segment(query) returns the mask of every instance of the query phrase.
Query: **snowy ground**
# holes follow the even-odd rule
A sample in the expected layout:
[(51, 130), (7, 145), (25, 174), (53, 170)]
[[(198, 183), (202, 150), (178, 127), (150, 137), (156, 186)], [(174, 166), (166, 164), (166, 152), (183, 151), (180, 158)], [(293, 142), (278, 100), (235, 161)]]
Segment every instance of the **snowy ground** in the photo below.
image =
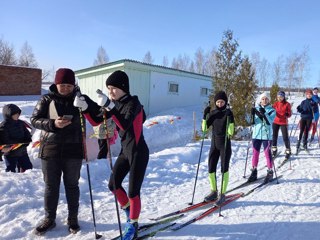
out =
[[(303, 152), (298, 156), (293, 156), (291, 162), (291, 170), (289, 163), (277, 171), (277, 175), (283, 175), (278, 184), (274, 183), (232, 203), (222, 209), (223, 217), (219, 217), (217, 212), (178, 231), (165, 231), (157, 234), (153, 239), (191, 239), (195, 240), (202, 239), (288, 239), (292, 240), (305, 239), (320, 239), (320, 171), (319, 148), (316, 143), (311, 146), (310, 154)], [(140, 224), (151, 222), (148, 218), (155, 217), (185, 207), (191, 200), (201, 143), (192, 140), (193, 132), (193, 111), (197, 115), (196, 123), (199, 130), (203, 106), (193, 106), (193, 107), (174, 109), (149, 117), (144, 126), (144, 134), (150, 148), (150, 159), (141, 195), (142, 199), (142, 210), (140, 218)], [(44, 216), (43, 201), (44, 187), (40, 163), (37, 157), (37, 149), (28, 149), (35, 168), (22, 174), (5, 173), (5, 163), (0, 161), (0, 238), (9, 240), (14, 239), (94, 239), (94, 230), (93, 226), (86, 163), (82, 167), (80, 183), (81, 194), (79, 219), (81, 231), (75, 235), (68, 234), (66, 224), (67, 208), (63, 185), (61, 187), (61, 193), (57, 216), (57, 227), (42, 237), (37, 237), (32, 234), (33, 229)], [(118, 235), (118, 229), (114, 198), (107, 188), (110, 172), (108, 160), (94, 160), (96, 151), (94, 144), (96, 140), (88, 139), (92, 160), (89, 164), (96, 216), (97, 232), (103, 235), (106, 240)], [(246, 154), (248, 141), (232, 141), (232, 147), (233, 153), (230, 168), (230, 178), (229, 189), (243, 181)], [(211, 141), (206, 139), (204, 143), (195, 197), (195, 202), (200, 201), (209, 191), (209, 184), (207, 178), (207, 159)], [(37, 100), (40, 96), (0, 97), (0, 111), (6, 103), (16, 103), (22, 110), (21, 118), (28, 121)], [(265, 175), (266, 171), (264, 154), (261, 154), (258, 175)], [(277, 166), (283, 158), (285, 149), (280, 136), (279, 141), (279, 148), (282, 153), (275, 162)], [(198, 214), (201, 210), (188, 213), (176, 223), (181, 223)], [(298, 130), (291, 140), (294, 153)], [(289, 101), (294, 101), (293, 111), (303, 98), (297, 98)], [(119, 150), (118, 142), (112, 149), (114, 157)], [(290, 129), (296, 127), (293, 123), (296, 112), (290, 120)], [(248, 176), (250, 166), (251, 152), (250, 148), (249, 162), (247, 170)], [(125, 222), (124, 213), (120, 212), (122, 222)], [(248, 191), (252, 186), (240, 190)], [(220, 183), (220, 174), (218, 174), (218, 183)], [(159, 123), (150, 126), (155, 121)]]

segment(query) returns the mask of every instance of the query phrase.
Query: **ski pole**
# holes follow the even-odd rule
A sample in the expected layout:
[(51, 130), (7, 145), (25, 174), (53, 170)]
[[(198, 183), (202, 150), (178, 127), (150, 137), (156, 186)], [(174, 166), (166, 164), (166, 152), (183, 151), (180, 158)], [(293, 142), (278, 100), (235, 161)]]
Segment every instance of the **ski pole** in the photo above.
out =
[(249, 133), (250, 135), (247, 147), (247, 151), (246, 156), (245, 165), (243, 178), (246, 178), (246, 171), (248, 158), (249, 154), (250, 145), (252, 138), (251, 140), (252, 136), (252, 120), (254, 116), (252, 115), (251, 114), (250, 124)]
[[(116, 188), (115, 177), (113, 171), (113, 165), (112, 161), (110, 144), (108, 136), (108, 132), (107, 120), (106, 111), (107, 110), (103, 109), (104, 113), (103, 114), (103, 120), (106, 131), (106, 140), (107, 148), (108, 154), (107, 152), (107, 157), (109, 160), (109, 165), (110, 167), (113, 184), (114, 191), (116, 192)], [(123, 239), (122, 232), (120, 217), (118, 202), (117, 198), (116, 193), (114, 193), (114, 197), (115, 201), (116, 209), (118, 223), (120, 236), (121, 240)], [(96, 92), (99, 94), (103, 94), (101, 90), (99, 89), (98, 88)]]
[(189, 204), (189, 205), (193, 205), (194, 196), (195, 194), (196, 186), (198, 175), (199, 169), (201, 158), (203, 146), (205, 135), (205, 133), (203, 132), (201, 144), (199, 158), (197, 168), (195, 179), (194, 187), (193, 190), (192, 199), (190, 203)]
[[(113, 167), (111, 153), (110, 145), (108, 137), (108, 132), (107, 121), (106, 114), (105, 112), (103, 116), (106, 132), (106, 140), (108, 153), (107, 156), (109, 160), (110, 167), (112, 176), (113, 176), (113, 184), (114, 190), (116, 190), (115, 177), (113, 171)], [(116, 194), (114, 194), (116, 209), (118, 222), (119, 230), (119, 232), (122, 240), (122, 231), (120, 217), (118, 202)]]
[[(88, 158), (87, 154), (86, 143), (86, 135), (83, 116), (80, 108), (79, 107), (80, 120), (82, 136), (82, 140), (84, 157), (86, 163), (88, 180), (89, 188), (90, 195), (91, 207), (93, 218), (94, 229), (95, 235), (95, 239), (99, 239), (103, 236), (102, 235), (98, 234), (96, 230), (96, 224), (93, 199), (92, 193), (91, 180), (89, 166)], [(79, 96), (80, 94), (78, 91), (77, 95)]]

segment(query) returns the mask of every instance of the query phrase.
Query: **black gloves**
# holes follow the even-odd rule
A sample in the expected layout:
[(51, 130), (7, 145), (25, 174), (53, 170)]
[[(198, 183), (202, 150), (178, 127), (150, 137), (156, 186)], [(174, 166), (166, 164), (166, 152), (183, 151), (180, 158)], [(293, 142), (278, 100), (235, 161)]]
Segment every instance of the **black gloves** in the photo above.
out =
[(232, 115), (232, 111), (230, 109), (226, 109), (226, 116), (231, 117)]
[(209, 114), (211, 109), (210, 106), (207, 106), (204, 111), (203, 119), (206, 119), (207, 115)]

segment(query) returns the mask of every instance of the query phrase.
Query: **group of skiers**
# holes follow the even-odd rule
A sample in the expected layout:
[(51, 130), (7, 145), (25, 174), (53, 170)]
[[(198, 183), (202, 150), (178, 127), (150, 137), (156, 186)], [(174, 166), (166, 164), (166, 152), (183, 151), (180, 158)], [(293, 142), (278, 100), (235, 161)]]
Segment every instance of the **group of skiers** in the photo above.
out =
[[(97, 103), (85, 95), (81, 94), (80, 89), (76, 84), (74, 71), (67, 68), (61, 68), (56, 71), (55, 82), (49, 87), (49, 93), (43, 95), (36, 105), (31, 118), (31, 123), (34, 128), (41, 130), (39, 157), (41, 161), (43, 177), (45, 184), (44, 205), (45, 217), (35, 229), (35, 234), (41, 235), (56, 226), (55, 220), (59, 199), (61, 177), (62, 175), (68, 207), (67, 225), (70, 232), (75, 233), (81, 230), (78, 221), (79, 200), (80, 196), (79, 185), (80, 172), (83, 160), (86, 159), (85, 134), (85, 120), (97, 128), (97, 134), (101, 140), (99, 158), (105, 158), (111, 143), (119, 133), (121, 140), (121, 151), (112, 169), (108, 187), (115, 196), (126, 215), (127, 220), (123, 236), (124, 240), (137, 238), (138, 222), (141, 210), (140, 192), (149, 159), (149, 150), (143, 135), (143, 124), (146, 119), (144, 110), (137, 96), (131, 96), (129, 88), (129, 79), (126, 73), (122, 71), (115, 71), (106, 80), (107, 94), (97, 91)], [(233, 114), (228, 102), (227, 94), (223, 91), (218, 91), (214, 97), (214, 110), (210, 106), (205, 109), (202, 124), (202, 130), (205, 134), (212, 125), (212, 139), (208, 164), (209, 179), (211, 192), (203, 199), (207, 202), (214, 201), (219, 206), (225, 199), (229, 179), (229, 164), (232, 152), (231, 145), (231, 139), (235, 131), (235, 123)], [(263, 146), (268, 168), (265, 183), (273, 179), (273, 160), (277, 153), (277, 141), (280, 128), (286, 148), (286, 158), (290, 157), (291, 151), (288, 130), (288, 119), (292, 115), (291, 104), (287, 102), (284, 91), (279, 91), (277, 95), (277, 101), (271, 106), (270, 98), (266, 92), (258, 96), (256, 106), (251, 109), (252, 139), (253, 152), (252, 161), (252, 171), (248, 181), (257, 181), (257, 168), (259, 160), (260, 148)], [(16, 166), (23, 171), (32, 167), (26, 148), (31, 141), (31, 135), (23, 121), (18, 120), (22, 110), (13, 104), (9, 104), (3, 107), (4, 120), (0, 126), (0, 143), (9, 145), (2, 149), (6, 162), (7, 167), (6, 171), (15, 171)], [(301, 113), (300, 132), (297, 147), (299, 147), (304, 133), (303, 147), (307, 148), (308, 131), (313, 125), (312, 141), (316, 132), (319, 115), (318, 104), (319, 104), (318, 89), (314, 88), (313, 93), (310, 89), (306, 91), (306, 98), (296, 109)], [(218, 191), (217, 176), (217, 166), (220, 157), (222, 178), (220, 191)], [(123, 188), (122, 183), (128, 173), (129, 181), (128, 192)], [(10, 144), (25, 143), (17, 149), (9, 149)]]
[[(255, 105), (251, 110), (251, 124), (252, 130), (251, 136), (253, 153), (252, 156), (252, 167), (250, 176), (248, 182), (256, 181), (258, 177), (257, 167), (258, 165), (261, 146), (263, 146), (267, 168), (267, 173), (264, 182), (267, 183), (273, 179), (273, 161), (278, 153), (277, 149), (278, 133), (280, 128), (286, 149), (285, 152), (285, 160), (289, 159), (291, 152), (288, 124), (288, 120), (292, 115), (291, 105), (286, 99), (284, 90), (277, 93), (277, 100), (272, 106), (270, 102), (270, 96), (265, 92), (258, 96)], [(212, 127), (212, 137), (208, 165), (210, 192), (204, 199), (205, 202), (214, 201), (218, 205), (224, 201), (229, 178), (229, 164), (231, 156), (231, 146), (230, 139), (234, 132), (234, 119), (232, 111), (228, 106), (228, 97), (224, 91), (218, 91), (214, 97), (214, 107), (211, 112), (211, 105), (205, 109), (202, 124), (202, 130), (205, 135), (211, 125)], [(299, 151), (301, 141), (303, 141), (302, 148), (307, 149), (309, 127), (313, 127), (311, 134), (310, 142), (314, 140), (315, 135), (317, 132), (317, 125), (319, 117), (319, 109), (320, 99), (318, 96), (318, 88), (314, 87), (313, 91), (308, 88), (305, 93), (306, 98), (297, 106), (297, 110), (300, 114), (301, 118), (298, 124), (300, 131), (297, 143), (297, 151)], [(221, 160), (221, 186), (220, 195), (217, 187), (216, 172), (219, 156)]]

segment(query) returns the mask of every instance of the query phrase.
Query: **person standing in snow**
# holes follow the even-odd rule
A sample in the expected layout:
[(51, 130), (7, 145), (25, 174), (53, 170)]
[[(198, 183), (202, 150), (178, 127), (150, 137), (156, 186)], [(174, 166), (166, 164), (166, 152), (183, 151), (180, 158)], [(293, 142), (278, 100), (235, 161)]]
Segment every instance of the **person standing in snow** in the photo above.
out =
[(305, 93), (306, 97), (306, 99), (301, 102), (297, 107), (297, 111), (299, 112), (301, 117), (300, 122), (300, 131), (298, 140), (297, 145), (297, 150), (299, 150), (302, 137), (304, 134), (303, 143), (303, 148), (307, 150), (307, 143), (309, 130), (311, 125), (314, 120), (314, 112), (316, 111), (317, 105), (312, 99), (313, 94), (311, 89), (307, 89)]
[(267, 174), (263, 182), (269, 182), (273, 177), (273, 162), (271, 153), (272, 135), (272, 124), (275, 118), (276, 114), (276, 110), (272, 107), (270, 103), (268, 94), (265, 92), (258, 96), (257, 100), (258, 106), (252, 108), (251, 112), (252, 116), (252, 120), (251, 124), (253, 124), (252, 139), (253, 148), (252, 165), (251, 174), (247, 182), (252, 182), (257, 180), (257, 168), (259, 160), (260, 151), (261, 145), (263, 145), (264, 151), (265, 156), (267, 164)]
[[(225, 194), (227, 189), (229, 178), (229, 164), (232, 152), (231, 149), (231, 142), (230, 138), (234, 135), (234, 117), (231, 109), (227, 107), (228, 101), (228, 97), (224, 91), (218, 91), (214, 97), (215, 109), (209, 113), (210, 107), (205, 108), (202, 124), (202, 130), (205, 134), (208, 128), (212, 125), (212, 137), (208, 165), (209, 179), (211, 191), (209, 195), (205, 196), (204, 201), (208, 202), (212, 201), (216, 201), (216, 204), (219, 205), (225, 200)], [(219, 157), (221, 157), (221, 164), (222, 182), (221, 191), (218, 197), (218, 191), (217, 187), (216, 174)]]
[[(98, 94), (98, 101), (96, 105), (81, 96), (76, 98), (74, 102), (74, 106), (81, 108), (88, 120), (93, 126), (103, 122), (103, 118), (99, 116), (99, 112), (102, 106), (106, 111), (106, 118), (112, 117), (117, 127), (121, 141), (121, 151), (114, 165), (112, 173), (109, 180), (109, 188), (116, 196), (121, 208), (125, 211), (127, 218), (127, 222), (125, 227), (123, 239), (125, 240), (137, 238), (138, 229), (138, 221), (141, 210), (141, 203), (140, 192), (149, 159), (149, 150), (143, 135), (143, 123), (146, 118), (144, 110), (137, 96), (130, 95), (129, 88), (129, 79), (126, 73), (122, 71), (115, 71), (107, 78), (106, 83), (110, 98), (103, 94)], [(129, 189), (128, 194), (123, 187), (122, 182), (129, 172)], [(87, 112), (89, 108), (91, 112)], [(92, 114), (95, 110), (96, 114)]]
[[(8, 147), (4, 147), (1, 151), (4, 157), (6, 166), (6, 172), (16, 172), (17, 167), (19, 172), (23, 172), (26, 170), (34, 168), (28, 156), (27, 147), (32, 140), (30, 132), (27, 130), (27, 126), (25, 122), (19, 119), (21, 113), (21, 109), (17, 105), (13, 104), (8, 104), (3, 107), (2, 113), (4, 121), (0, 125), (0, 129), (1, 143), (8, 145)], [(15, 149), (13, 144), (20, 144), (23, 143), (23, 144)]]
[(287, 159), (290, 157), (291, 153), (289, 136), (288, 131), (288, 118), (290, 118), (292, 114), (291, 108), (291, 104), (287, 102), (285, 96), (285, 92), (281, 91), (279, 91), (277, 95), (277, 100), (273, 105), (273, 107), (276, 111), (276, 116), (273, 122), (272, 127), (273, 131), (272, 146), (272, 158), (275, 158), (277, 154), (277, 144), (279, 129), (281, 129), (283, 140), (286, 148), (285, 153), (286, 154), (285, 158)]
[(310, 142), (312, 142), (317, 131), (317, 127), (319, 118), (319, 111), (320, 99), (318, 95), (318, 89), (316, 86), (314, 89), (313, 87), (313, 92), (312, 99), (316, 104), (315, 108), (314, 109), (313, 116), (313, 120), (311, 125), (310, 130), (312, 129), (310, 140)]
[(68, 212), (67, 225), (70, 232), (75, 233), (80, 230), (78, 219), (79, 200), (80, 194), (79, 185), (80, 171), (82, 166), (83, 154), (83, 143), (79, 109), (73, 106), (73, 102), (76, 94), (79, 90), (75, 83), (75, 76), (73, 70), (66, 68), (61, 68), (57, 70), (55, 77), (55, 83), (50, 86), (48, 94), (43, 95), (36, 105), (31, 118), (31, 122), (34, 127), (41, 130), (39, 156), (41, 160), (42, 169), (45, 185), (44, 202), (45, 218), (35, 229), (35, 234), (40, 235), (55, 227), (56, 212), (59, 200), (61, 176), (63, 175), (63, 179), (68, 207)]

